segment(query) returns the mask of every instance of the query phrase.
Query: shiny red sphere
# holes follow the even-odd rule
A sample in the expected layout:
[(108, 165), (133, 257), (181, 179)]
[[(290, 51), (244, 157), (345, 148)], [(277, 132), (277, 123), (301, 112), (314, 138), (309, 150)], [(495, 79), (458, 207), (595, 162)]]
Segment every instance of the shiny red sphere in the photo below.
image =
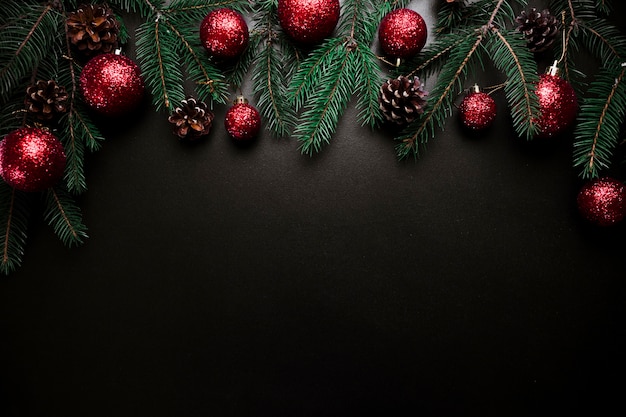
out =
[(200, 27), (200, 37), (202, 44), (209, 54), (216, 58), (224, 60), (231, 60), (240, 56), (245, 50), (249, 42), (249, 31), (247, 23), (241, 14), (231, 9), (225, 8), (221, 8), (212, 11), (202, 20)]
[(466, 95), (459, 106), (459, 111), (462, 123), (466, 127), (473, 130), (481, 130), (490, 126), (495, 119), (497, 111), (495, 100), (489, 94), (482, 92), (472, 92)]
[(84, 102), (93, 110), (105, 116), (120, 116), (136, 109), (143, 99), (145, 88), (138, 65), (128, 57), (110, 53), (94, 56), (84, 67), (80, 76), (80, 87)]
[(577, 196), (577, 204), (580, 214), (589, 221), (599, 226), (609, 226), (617, 223), (623, 220), (626, 215), (626, 186), (621, 182), (613, 178), (605, 177), (590, 181), (583, 185)]
[(287, 34), (294, 40), (299, 43), (309, 45), (315, 44), (320, 42), (332, 34), (338, 22), (340, 15), (340, 4), (339, 0), (278, 0), (278, 7), (277, 12), (280, 25)]
[(228, 133), (232, 138), (238, 141), (243, 141), (250, 140), (256, 137), (260, 131), (261, 127), (261, 116), (257, 109), (249, 104), (245, 103), (237, 103), (228, 110), (225, 116), (225, 126)]
[(380, 46), (386, 56), (394, 58), (408, 58), (413, 56), (420, 52), (425, 45), (427, 40), (427, 25), (421, 15), (413, 10), (406, 8), (401, 8), (388, 13), (382, 20), (380, 24), (378, 34)]
[(578, 111), (578, 104), (575, 92), (571, 85), (565, 80), (557, 75), (542, 74), (539, 81), (536, 86), (536, 93), (539, 99), (540, 111), (540, 117), (536, 120), (539, 128), (539, 137), (551, 137), (559, 134), (572, 125), (576, 118)]
[(37, 128), (20, 128), (8, 134), (0, 143), (0, 176), (10, 186), (18, 190), (29, 192), (43, 191), (55, 185), (63, 175), (66, 163), (66, 157), (62, 143), (49, 131)]

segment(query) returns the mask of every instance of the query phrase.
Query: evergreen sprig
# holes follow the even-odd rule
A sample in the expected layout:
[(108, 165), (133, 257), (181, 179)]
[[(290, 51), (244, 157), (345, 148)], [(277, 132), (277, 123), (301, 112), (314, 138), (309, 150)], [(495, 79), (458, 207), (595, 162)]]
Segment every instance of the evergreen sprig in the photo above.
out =
[(58, 238), (68, 247), (81, 244), (87, 236), (87, 229), (82, 220), (82, 214), (79, 207), (76, 204), (72, 196), (65, 190), (60, 187), (55, 187), (47, 190), (46, 195), (46, 202), (44, 212), (44, 218), (53, 229)]
[(27, 235), (28, 221), (31, 209), (31, 204), (28, 194), (12, 189), (5, 183), (0, 180), (0, 250), (1, 254), (0, 263), (0, 272), (6, 275), (12, 272), (20, 266), (22, 261)]

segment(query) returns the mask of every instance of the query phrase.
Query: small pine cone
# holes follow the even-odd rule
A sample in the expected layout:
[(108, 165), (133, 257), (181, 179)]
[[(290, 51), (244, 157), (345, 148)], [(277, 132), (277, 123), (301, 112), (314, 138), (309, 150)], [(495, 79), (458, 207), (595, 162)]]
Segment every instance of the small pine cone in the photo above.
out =
[(523, 34), (527, 42), (528, 47), (531, 52), (539, 53), (545, 51), (553, 44), (557, 37), (559, 30), (559, 22), (557, 18), (551, 14), (549, 10), (545, 9), (540, 12), (534, 7), (528, 12), (524, 11), (515, 19), (518, 25), (517, 30)]
[(99, 53), (109, 53), (114, 51), (118, 47), (119, 23), (112, 11), (109, 7), (102, 5), (87, 5), (83, 4), (75, 11), (69, 14), (67, 20), (68, 32), (71, 42), (83, 56), (89, 57)]
[(379, 106), (385, 118), (389, 121), (399, 125), (404, 125), (413, 121), (418, 115), (423, 113), (427, 95), (428, 95), (418, 77), (414, 75), (413, 79), (403, 76), (399, 76), (398, 78), (386, 81), (381, 87), (379, 93)]
[(205, 103), (190, 97), (189, 96), (186, 100), (182, 100), (181, 106), (176, 108), (173, 113), (169, 116), (168, 120), (173, 126), (173, 133), (181, 139), (186, 139), (193, 140), (208, 134), (210, 130), (214, 116)]
[(35, 84), (28, 87), (26, 92), (25, 104), (27, 112), (32, 114), (39, 119), (49, 121), (68, 111), (68, 95), (64, 86), (59, 86), (54, 80), (38, 80)]

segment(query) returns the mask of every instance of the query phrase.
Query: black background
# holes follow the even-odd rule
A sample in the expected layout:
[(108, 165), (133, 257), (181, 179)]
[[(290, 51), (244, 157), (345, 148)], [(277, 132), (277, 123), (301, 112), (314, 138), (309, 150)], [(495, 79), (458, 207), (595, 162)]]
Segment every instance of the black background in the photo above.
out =
[[(572, 135), (529, 143), (515, 137), (502, 95), (498, 95), (499, 114), (493, 128), (476, 138), (461, 130), (453, 116), (418, 161), (397, 162), (390, 134), (359, 127), (352, 107), (345, 115), (331, 144), (315, 157), (301, 156), (295, 141), (264, 135), (248, 148), (234, 146), (223, 129), (224, 106), (218, 107), (211, 136), (196, 146), (181, 145), (171, 133), (166, 118), (148, 106), (125, 121), (100, 123), (108, 140), (88, 161), (88, 192), (80, 200), (90, 237), (84, 246), (66, 249), (35, 213), (22, 268), (0, 281), (0, 417), (40, 416), (545, 416), (599, 415), (615, 407), (623, 413), (626, 331), (624, 263), (625, 249), (624, 226), (601, 230), (585, 224), (576, 211), (575, 196), (581, 184), (571, 163)], [(413, 6), (432, 24), (437, 2), (420, 2)], [(497, 76), (489, 67), (476, 79), (488, 86)], [(625, 179), (618, 161), (612, 174)], [(619, 16), (624, 3), (614, 2)]]

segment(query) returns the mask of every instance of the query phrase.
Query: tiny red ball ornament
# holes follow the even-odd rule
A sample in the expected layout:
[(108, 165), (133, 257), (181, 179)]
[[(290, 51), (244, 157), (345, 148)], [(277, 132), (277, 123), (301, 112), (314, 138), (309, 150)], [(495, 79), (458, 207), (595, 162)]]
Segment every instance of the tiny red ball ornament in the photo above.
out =
[(547, 73), (541, 75), (535, 91), (539, 99), (540, 115), (536, 121), (539, 129), (538, 137), (551, 137), (559, 134), (572, 125), (576, 118), (578, 110), (578, 104), (576, 94), (570, 83), (558, 76), (558, 70), (555, 66), (551, 66)]
[(459, 112), (463, 125), (468, 128), (474, 130), (480, 130), (485, 129), (491, 125), (495, 119), (497, 111), (495, 100), (488, 94), (481, 91), (478, 86), (474, 86), (471, 92), (466, 95), (459, 106)]
[(605, 177), (593, 180), (583, 185), (577, 196), (577, 204), (580, 214), (590, 222), (599, 226), (610, 226), (623, 220), (626, 215), (626, 186), (620, 181), (610, 177)]
[(413, 56), (420, 52), (425, 45), (427, 40), (427, 26), (421, 15), (413, 10), (406, 8), (401, 8), (390, 12), (383, 18), (380, 24), (378, 34), (380, 46), (386, 56), (394, 58), (408, 58)]
[(260, 114), (256, 108), (249, 104), (245, 98), (239, 97), (235, 102), (235, 103), (227, 112), (225, 116), (225, 126), (228, 133), (235, 141), (247, 141), (255, 138), (258, 134), (261, 128), (261, 118)]
[(340, 15), (340, 4), (339, 0), (278, 0), (278, 5), (277, 12), (279, 23), (283, 30), (294, 40), (299, 43), (307, 45), (312, 45), (318, 43), (332, 34), (338, 22)]
[(200, 26), (200, 37), (202, 44), (209, 54), (214, 57), (221, 60), (232, 60), (240, 56), (245, 50), (249, 42), (249, 31), (247, 23), (241, 14), (234, 10), (226, 8), (212, 10), (203, 20)]
[(122, 55), (107, 53), (95, 57), (88, 61), (84, 67), (80, 76), (80, 86), (83, 98), (88, 107), (100, 114), (114, 117), (123, 115), (136, 109), (143, 99), (145, 88), (143, 79), (138, 65), (131, 59)]
[(66, 163), (66, 157), (62, 143), (49, 131), (37, 128), (26, 127), (18, 129), (8, 134), (0, 143), (0, 175), (7, 184), (17, 190), (29, 192), (43, 191), (55, 185), (63, 175)]

